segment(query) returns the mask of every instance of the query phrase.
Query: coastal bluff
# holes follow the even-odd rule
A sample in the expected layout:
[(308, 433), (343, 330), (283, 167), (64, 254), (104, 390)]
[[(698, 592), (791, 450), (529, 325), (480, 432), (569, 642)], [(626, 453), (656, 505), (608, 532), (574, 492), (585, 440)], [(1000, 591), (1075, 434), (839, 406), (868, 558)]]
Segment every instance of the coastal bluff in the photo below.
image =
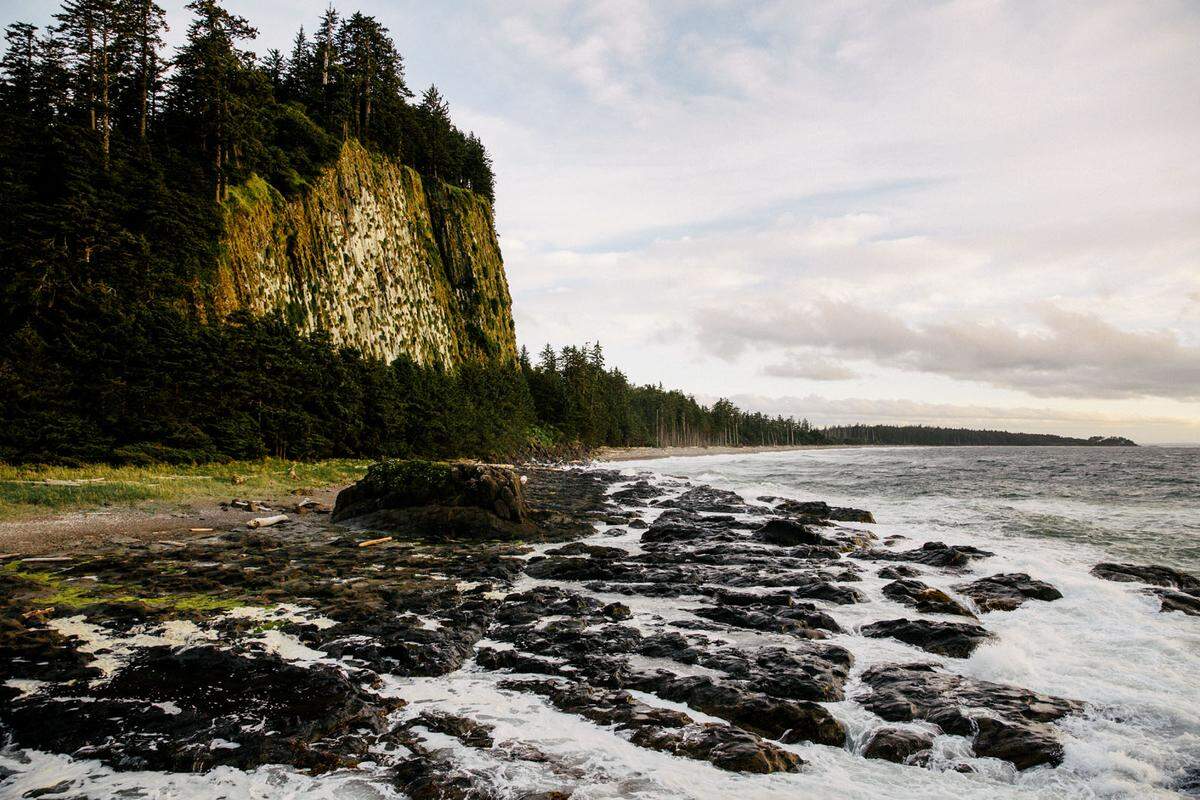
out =
[(222, 320), (238, 310), (259, 316), (277, 311), (301, 332), (328, 331), (334, 342), (389, 361), (403, 355), (422, 365), (447, 367), (481, 358), (516, 360), (516, 346), (511, 301), (490, 203), (483, 196), (422, 176), (412, 169), (349, 140), (343, 146), (337, 159), (295, 196), (287, 199), (257, 175), (233, 190), (225, 208), (225, 228), (214, 277), (196, 286), (196, 306), (204, 318)]

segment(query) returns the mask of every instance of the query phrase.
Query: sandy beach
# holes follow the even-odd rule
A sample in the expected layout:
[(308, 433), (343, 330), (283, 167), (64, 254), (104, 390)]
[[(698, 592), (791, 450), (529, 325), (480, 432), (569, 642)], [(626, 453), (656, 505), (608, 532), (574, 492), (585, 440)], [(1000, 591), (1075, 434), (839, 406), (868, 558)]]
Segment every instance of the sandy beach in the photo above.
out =
[(867, 445), (848, 445), (809, 444), (805, 445), (761, 446), (705, 446), (601, 448), (592, 455), (592, 461), (623, 461), (646, 460), (675, 457), (684, 457), (714, 455), (745, 454), (809, 450), (859, 448)]

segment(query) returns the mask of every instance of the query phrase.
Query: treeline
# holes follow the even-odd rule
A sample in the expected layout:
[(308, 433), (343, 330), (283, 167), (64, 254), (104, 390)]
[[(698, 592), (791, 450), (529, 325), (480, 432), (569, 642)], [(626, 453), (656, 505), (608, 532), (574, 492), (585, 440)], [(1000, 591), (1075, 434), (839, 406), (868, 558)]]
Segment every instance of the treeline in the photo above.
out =
[(725, 398), (706, 408), (689, 395), (657, 386), (634, 386), (618, 368), (607, 368), (600, 343), (579, 347), (569, 346), (556, 351), (548, 345), (540, 353), (536, 365), (523, 347), (520, 356), (521, 369), (530, 391), (538, 424), (556, 441), (577, 442), (584, 447), (611, 446), (707, 446), (784, 445), (822, 442), (824, 437), (805, 420), (743, 412)]
[(35, 338), (23, 337), (16, 343), (17, 357), (0, 368), (0, 460), (12, 462), (76, 463), (95, 462), (201, 462), (271, 455), (296, 459), (383, 455), (443, 458), (465, 455), (497, 459), (524, 452), (534, 421), (528, 388), (512, 363), (465, 363), (453, 372), (418, 365), (404, 357), (389, 364), (334, 345), (326, 334), (302, 335), (278, 316), (255, 319), (241, 313), (222, 325), (200, 325), (160, 306), (139, 314), (136, 324), (115, 328), (103, 341), (73, 353), (50, 352)]
[(923, 426), (860, 425), (830, 426), (820, 429), (830, 443), (894, 445), (972, 446), (991, 445), (1038, 446), (1135, 446), (1134, 442), (1123, 437), (1104, 437), (1096, 436), (1085, 439), (1048, 434), (1018, 433), (994, 430), (980, 430)]

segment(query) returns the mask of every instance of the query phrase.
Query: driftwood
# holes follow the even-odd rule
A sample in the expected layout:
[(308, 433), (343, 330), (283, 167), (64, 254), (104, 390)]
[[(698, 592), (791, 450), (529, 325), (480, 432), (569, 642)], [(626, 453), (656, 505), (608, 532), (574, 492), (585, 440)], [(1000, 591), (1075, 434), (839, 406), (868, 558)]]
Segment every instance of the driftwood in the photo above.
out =
[(251, 528), (256, 528), (272, 526), (289, 520), (288, 516), (283, 514), (273, 516), (257, 518), (250, 520), (247, 525)]
[(380, 538), (368, 540), (358, 543), (358, 548), (366, 547), (385, 543), (393, 540), (393, 536), (386, 536)]
[(188, 529), (191, 532), (212, 532), (215, 530), (210, 527), (193, 527)]

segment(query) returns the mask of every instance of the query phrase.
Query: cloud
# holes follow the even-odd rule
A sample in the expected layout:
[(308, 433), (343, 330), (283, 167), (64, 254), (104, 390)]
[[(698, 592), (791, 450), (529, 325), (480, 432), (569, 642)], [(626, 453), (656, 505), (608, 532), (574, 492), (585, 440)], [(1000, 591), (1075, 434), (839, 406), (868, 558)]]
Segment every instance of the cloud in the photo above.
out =
[[(997, 322), (947, 321), (913, 325), (888, 312), (842, 301), (819, 300), (799, 307), (776, 305), (750, 312), (709, 309), (697, 316), (698, 337), (717, 354), (733, 359), (750, 347), (809, 348), (846, 358), (870, 359), (884, 366), (906, 368), (965, 380), (982, 381), (1044, 397), (1122, 398), (1151, 396), (1191, 400), (1200, 399), (1200, 347), (1184, 345), (1171, 331), (1125, 331), (1094, 316), (1046, 306), (1040, 309), (1038, 327), (1022, 330)], [(804, 354), (791, 352), (785, 365), (767, 369), (776, 377), (816, 377), (803, 373)], [(819, 355), (814, 362), (814, 373), (821, 373), (826, 363)]]
[(805, 379), (820, 381), (836, 381), (854, 379), (859, 375), (845, 366), (811, 354), (791, 353), (786, 361), (767, 364), (763, 369), (763, 373), (772, 377)]

